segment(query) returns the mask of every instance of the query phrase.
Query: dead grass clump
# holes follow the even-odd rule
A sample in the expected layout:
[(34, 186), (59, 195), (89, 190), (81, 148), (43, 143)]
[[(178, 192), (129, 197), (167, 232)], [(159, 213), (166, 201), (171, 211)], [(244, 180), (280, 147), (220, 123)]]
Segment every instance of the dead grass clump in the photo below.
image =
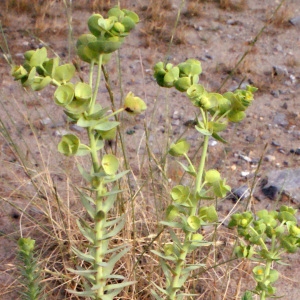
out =
[(291, 26), (291, 25), (289, 22), (289, 20), (293, 17), (294, 13), (294, 12), (289, 6), (285, 5), (282, 5), (275, 15), (271, 17), (272, 16), (267, 15), (267, 18), (273, 26), (277, 27), (281, 27), (283, 28)]
[(220, 0), (219, 3), (220, 3), (220, 7), (225, 10), (240, 11), (242, 11), (246, 9), (247, 7), (247, 0)]

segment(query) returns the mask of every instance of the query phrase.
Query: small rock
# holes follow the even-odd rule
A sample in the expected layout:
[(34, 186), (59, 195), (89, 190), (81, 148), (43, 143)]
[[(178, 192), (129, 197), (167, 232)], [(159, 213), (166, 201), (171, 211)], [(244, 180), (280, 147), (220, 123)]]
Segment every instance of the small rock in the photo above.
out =
[(242, 171), (241, 174), (242, 177), (246, 177), (251, 173), (248, 171)]
[(277, 141), (272, 141), (271, 145), (278, 147), (280, 146), (280, 143)]
[(171, 125), (174, 126), (179, 126), (180, 124), (180, 120), (175, 120), (171, 122)]
[(251, 135), (247, 136), (246, 136), (245, 140), (250, 143), (254, 143), (256, 139), (255, 136)]
[(300, 148), (296, 149), (297, 150), (292, 149), (291, 148), (290, 153), (292, 153), (296, 155), (300, 155)]
[(253, 160), (249, 157), (241, 154), (239, 154), (239, 157), (248, 162), (251, 162)]
[(269, 198), (273, 200), (277, 199), (278, 196), (282, 199), (283, 194), (284, 198), (288, 198), (292, 200), (300, 206), (300, 168), (296, 168), (294, 169), (274, 170), (269, 172), (265, 178), (262, 183), (262, 192)]
[(48, 117), (45, 118), (40, 121), (42, 125), (47, 125), (51, 123), (52, 122), (50, 118)]
[(216, 140), (212, 139), (210, 140), (209, 141), (209, 146), (213, 147), (217, 145), (218, 144)]
[(289, 20), (289, 24), (290, 23), (295, 26), (300, 26), (300, 16), (296, 16), (298, 17), (295, 17)]
[(270, 92), (273, 97), (275, 98), (279, 98), (279, 91), (272, 91)]
[(237, 202), (239, 200), (243, 200), (248, 197), (249, 197), (250, 193), (250, 189), (245, 185), (242, 186), (238, 188), (232, 189), (232, 191), (228, 194), (227, 198), (230, 199), (231, 199), (235, 202)]
[(175, 120), (180, 119), (181, 118), (178, 111), (174, 111), (172, 118)]
[(61, 137), (59, 136), (63, 136), (70, 133), (70, 132), (64, 129), (59, 129), (54, 132), (54, 136)]
[(70, 124), (70, 129), (77, 132), (83, 132), (85, 129), (82, 127), (81, 127), (76, 124)]
[(285, 101), (284, 103), (281, 107), (284, 109), (287, 109), (288, 107), (287, 103)]
[(266, 155), (264, 158), (265, 161), (270, 162), (275, 161), (276, 157), (275, 159), (275, 156), (270, 155)]
[(288, 76), (288, 72), (286, 68), (287, 67), (281, 66), (273, 66), (273, 76), (278, 76), (283, 77)]
[(274, 123), (283, 127), (287, 126), (289, 123), (285, 114), (283, 113), (276, 112), (276, 113), (273, 120)]

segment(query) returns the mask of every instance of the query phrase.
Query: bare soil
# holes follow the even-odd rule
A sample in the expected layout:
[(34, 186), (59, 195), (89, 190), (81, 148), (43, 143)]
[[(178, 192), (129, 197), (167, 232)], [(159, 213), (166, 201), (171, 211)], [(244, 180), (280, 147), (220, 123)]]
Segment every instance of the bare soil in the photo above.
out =
[[(180, 5), (179, 1), (171, 1), (164, 6), (153, 1), (133, 1), (121, 1), (122, 6), (135, 11), (141, 16), (141, 22), (128, 38), (120, 52), (122, 81), (122, 91), (120, 87), (116, 57), (107, 66), (112, 84), (117, 90), (115, 97), (117, 107), (122, 95), (131, 91), (144, 98), (148, 106), (147, 113), (134, 119), (123, 115), (122, 128), (126, 136), (126, 146), (134, 176), (145, 179), (148, 168), (144, 162), (147, 151), (144, 133), (147, 127), (150, 146), (155, 157), (161, 157), (164, 153), (166, 143), (175, 140), (183, 133), (189, 140), (195, 153), (201, 141), (194, 129), (187, 125), (194, 119), (196, 111), (184, 96), (173, 90), (162, 90), (154, 83), (152, 68), (155, 63), (166, 59), (176, 65), (190, 57), (201, 60), (203, 71), (200, 81), (208, 90), (224, 92), (250, 83), (259, 89), (243, 123), (230, 125), (223, 136), (230, 144), (211, 143), (209, 158), (210, 166), (218, 169), (225, 176), (232, 187), (244, 185), (252, 186), (255, 172), (262, 157), (262, 162), (255, 178), (257, 185), (251, 205), (256, 210), (263, 208), (274, 209), (282, 204), (281, 200), (276, 202), (266, 198), (260, 193), (259, 182), (269, 170), (299, 167), (299, 157), (289, 151), (300, 147), (300, 44), (299, 25), (292, 25), (288, 20), (300, 15), (300, 0), (287, 0), (272, 19), (272, 15), (280, 1), (267, 0), (237, 1), (185, 1), (171, 47), (169, 43)], [(19, 224), (30, 226), (25, 231), (38, 239), (38, 234), (7, 201), (23, 208), (27, 207), (28, 199), (32, 199), (37, 195), (27, 196), (34, 191), (15, 152), (21, 150), (25, 161), (38, 170), (48, 170), (52, 180), (64, 186), (67, 176), (61, 170), (68, 170), (68, 174), (76, 173), (76, 168), (71, 162), (56, 154), (56, 146), (60, 138), (60, 131), (67, 127), (61, 108), (55, 106), (52, 100), (53, 91), (51, 87), (37, 93), (23, 90), (10, 76), (10, 67), (2, 54), (0, 60), (1, 107), (0, 112), (1, 125), (0, 148), (0, 197), (0, 300), (18, 299), (15, 267), (16, 241), (20, 234)], [(72, 10), (72, 36), (68, 43), (68, 25), (66, 9), (61, 1), (49, 1), (49, 5), (21, 5), (24, 1), (9, 5), (10, 1), (0, 1), (0, 15), (4, 34), (13, 62), (17, 65), (23, 61), (22, 53), (45, 45), (67, 62), (69, 54), (74, 58), (74, 39), (87, 31), (86, 21), (92, 12), (97, 10), (96, 1), (75, 1)], [(290, 265), (278, 267), (282, 276), (276, 285), (279, 295), (286, 300), (299, 299), (299, 254), (285, 256), (285, 262)], [(223, 297), (216, 293), (198, 299), (240, 299), (242, 294), (235, 295), (237, 282), (229, 288), (228, 296)], [(176, 164), (170, 161), (168, 165), (169, 188), (182, 175)], [(231, 200), (224, 200), (219, 207), (220, 215), (225, 217), (234, 205)], [(145, 205), (151, 214), (153, 210), (152, 196), (148, 194)], [(87, 65), (81, 64), (81, 75), (87, 79)], [(244, 282), (253, 287), (250, 277), (243, 273)], [(9, 141), (8, 133), (19, 147), (15, 149)], [(283, 203), (298, 206), (290, 198)], [(32, 218), (38, 217), (38, 212), (31, 209)], [(5, 41), (2, 35), (1, 47), (6, 50)], [(246, 58), (234, 69), (245, 52)], [(106, 92), (103, 84), (99, 97)], [(67, 195), (66, 191), (61, 187), (61, 196)], [(63, 293), (55, 299), (66, 299)], [(244, 158), (251, 158), (251, 163)]]

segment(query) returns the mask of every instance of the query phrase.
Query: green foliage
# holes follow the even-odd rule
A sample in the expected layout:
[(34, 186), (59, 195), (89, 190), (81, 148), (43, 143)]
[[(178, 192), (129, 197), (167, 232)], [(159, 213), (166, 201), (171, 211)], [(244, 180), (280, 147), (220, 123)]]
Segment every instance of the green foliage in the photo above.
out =
[(33, 240), (30, 238), (20, 238), (18, 241), (18, 245), (19, 249), (18, 254), (18, 258), (20, 262), (19, 267), (21, 273), (21, 277), (20, 281), (22, 285), (22, 291), (20, 291), (21, 296), (22, 294), (22, 299), (27, 300), (39, 300), (43, 299), (42, 294), (43, 289), (40, 282), (41, 281), (40, 270), (37, 260), (34, 255), (35, 240)]
[(236, 247), (235, 252), (238, 257), (251, 259), (263, 263), (253, 268), (253, 275), (257, 284), (255, 292), (260, 295), (260, 299), (265, 299), (274, 295), (276, 291), (272, 284), (279, 279), (279, 272), (272, 268), (274, 262), (280, 263), (282, 254), (287, 253), (293, 253), (297, 251), (300, 246), (300, 229), (297, 224), (297, 220), (295, 216), (296, 210), (290, 207), (285, 206), (281, 206), (279, 212), (263, 210), (259, 211), (254, 215), (250, 212), (246, 212), (232, 215), (230, 220), (229, 227), (237, 227), (238, 234), (241, 238), (240, 244)]
[[(125, 287), (134, 283), (125, 281), (123, 276), (113, 273), (116, 263), (129, 251), (129, 247), (125, 244), (111, 248), (110, 239), (118, 235), (124, 226), (125, 220), (124, 216), (115, 216), (111, 213), (117, 198), (117, 194), (121, 192), (117, 187), (116, 181), (120, 180), (127, 172), (119, 172), (119, 161), (115, 155), (104, 153), (104, 140), (114, 138), (119, 122), (109, 120), (115, 115), (123, 111), (135, 114), (143, 112), (146, 108), (144, 101), (130, 92), (126, 97), (124, 107), (108, 115), (108, 108), (104, 108), (96, 102), (101, 76), (102, 65), (110, 60), (111, 53), (119, 49), (126, 37), (139, 21), (139, 17), (133, 12), (117, 6), (108, 11), (108, 18), (104, 18), (99, 14), (92, 15), (87, 22), (90, 33), (82, 34), (76, 43), (77, 53), (82, 60), (90, 64), (90, 74), (89, 83), (79, 81), (75, 83), (71, 82), (75, 74), (75, 68), (73, 64), (60, 64), (60, 58), (48, 58), (47, 49), (44, 47), (40, 49), (27, 51), (24, 55), (25, 61), (22, 66), (13, 66), (12, 73), (15, 80), (19, 80), (24, 87), (30, 87), (34, 90), (41, 90), (50, 84), (56, 86), (54, 94), (54, 102), (63, 108), (65, 113), (70, 120), (86, 130), (88, 143), (84, 145), (76, 135), (72, 134), (64, 135), (58, 145), (58, 151), (65, 156), (73, 156), (90, 155), (92, 167), (88, 173), (83, 167), (79, 166), (79, 171), (88, 184), (87, 188), (78, 190), (81, 202), (93, 222), (82, 220), (77, 221), (78, 228), (83, 236), (89, 243), (88, 248), (83, 250), (72, 246), (73, 253), (89, 267), (83, 270), (81, 262), (76, 270), (70, 269), (73, 273), (82, 276), (84, 291), (68, 291), (79, 296), (93, 299), (112, 300)], [(97, 79), (93, 80), (94, 66), (98, 67)], [(34, 294), (34, 290), (30, 290), (30, 294)], [(92, 82), (97, 82), (94, 87)]]
[[(203, 236), (197, 232), (204, 225), (213, 224), (218, 221), (218, 216), (214, 206), (202, 206), (200, 201), (226, 196), (231, 187), (226, 184), (226, 180), (221, 178), (221, 174), (216, 169), (205, 170), (205, 166), (208, 147), (208, 139), (212, 137), (225, 143), (219, 133), (225, 130), (229, 121), (241, 121), (244, 117), (244, 112), (253, 100), (253, 93), (257, 88), (249, 87), (245, 90), (238, 90), (233, 93), (223, 95), (206, 91), (203, 85), (199, 84), (199, 76), (202, 72), (201, 63), (195, 59), (189, 59), (175, 66), (170, 63), (159, 62), (154, 67), (154, 76), (159, 86), (167, 88), (175, 87), (179, 91), (185, 94), (194, 106), (198, 107), (201, 117), (197, 117), (197, 124), (194, 128), (204, 137), (201, 159), (199, 165), (194, 165), (188, 156), (190, 146), (184, 138), (170, 145), (169, 154), (175, 157), (183, 157), (188, 161), (188, 166), (179, 162), (185, 172), (195, 178), (195, 184), (190, 186), (178, 185), (173, 187), (170, 194), (173, 201), (166, 210), (166, 221), (162, 221), (161, 224), (168, 227), (172, 243), (166, 243), (161, 251), (153, 251), (160, 259), (161, 265), (166, 279), (164, 288), (154, 285), (158, 291), (151, 291), (156, 299), (162, 299), (173, 300), (195, 295), (179, 293), (193, 271), (204, 265), (190, 265), (186, 263), (189, 254), (201, 247), (211, 245), (211, 241), (205, 241)], [(183, 232), (183, 237), (176, 233), (179, 229)], [(243, 253), (248, 251), (240, 248), (239, 252)], [(252, 254), (249, 248), (248, 256)]]

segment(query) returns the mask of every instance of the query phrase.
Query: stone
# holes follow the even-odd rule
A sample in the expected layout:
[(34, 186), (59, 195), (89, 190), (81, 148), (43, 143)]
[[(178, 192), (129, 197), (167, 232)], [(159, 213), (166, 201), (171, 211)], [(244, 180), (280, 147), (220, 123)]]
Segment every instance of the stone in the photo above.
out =
[(288, 72), (286, 67), (282, 66), (273, 66), (273, 76), (286, 77), (288, 77)]
[(274, 117), (273, 122), (277, 125), (279, 125), (283, 127), (287, 126), (289, 123), (285, 114), (283, 113), (276, 112), (275, 116)]
[(298, 17), (295, 17), (289, 20), (289, 24), (290, 23), (295, 26), (300, 26), (300, 16), (296, 16)]
[(233, 202), (237, 202), (239, 200), (243, 200), (248, 197), (250, 196), (250, 190), (248, 186), (246, 185), (244, 185), (237, 188), (232, 189), (230, 193), (227, 196), (227, 198), (233, 200)]
[(263, 194), (272, 200), (281, 199), (281, 200), (286, 199), (290, 199), (300, 207), (300, 168), (293, 168), (295, 169), (274, 170), (270, 171), (262, 181), (262, 190)]

